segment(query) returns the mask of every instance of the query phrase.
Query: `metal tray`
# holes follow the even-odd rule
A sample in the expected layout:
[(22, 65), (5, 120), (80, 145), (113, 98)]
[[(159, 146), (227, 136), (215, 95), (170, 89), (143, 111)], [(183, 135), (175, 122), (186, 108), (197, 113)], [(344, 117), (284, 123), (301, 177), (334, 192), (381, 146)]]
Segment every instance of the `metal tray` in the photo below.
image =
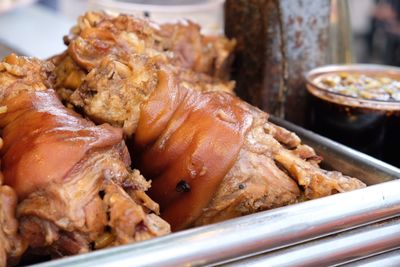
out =
[(35, 265), (37, 267), (82, 266), (182, 266), (215, 265), (264, 266), (307, 265), (336, 264), (348, 263), (395, 249), (400, 246), (400, 219), (396, 218), (400, 213), (400, 170), (385, 163), (282, 120), (271, 118), (273, 122), (297, 133), (305, 143), (311, 145), (325, 160), (325, 166), (359, 178), (371, 186), (362, 189), (250, 215), (207, 226), (200, 227), (137, 243), (98, 251)]

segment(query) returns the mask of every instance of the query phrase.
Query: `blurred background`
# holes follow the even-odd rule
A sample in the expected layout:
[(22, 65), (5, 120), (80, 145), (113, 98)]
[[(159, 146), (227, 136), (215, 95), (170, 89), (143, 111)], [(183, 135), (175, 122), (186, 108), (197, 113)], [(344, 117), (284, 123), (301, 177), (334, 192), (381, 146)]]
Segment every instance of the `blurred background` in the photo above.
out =
[(361, 1), (355, 0), (348, 0), (349, 5), (353, 42), (353, 50), (355, 61), (365, 63), (380, 63), (398, 66), (400, 65), (400, 1), (396, 0), (365, 0)]
[[(204, 24), (208, 22), (209, 32), (221, 32), (223, 20), (222, 1), (198, 0), (139, 0), (133, 1), (125, 0), (121, 1), (103, 0), (38, 0), (0, 0), (0, 56), (2, 57), (12, 51), (27, 55), (34, 55), (41, 58), (49, 57), (63, 50), (62, 36), (66, 34), (81, 13), (89, 9), (99, 9), (106, 8), (115, 12), (134, 11), (140, 4), (169, 5), (167, 8), (175, 9), (182, 14), (185, 10), (176, 9), (176, 5), (190, 5), (198, 3), (215, 3), (210, 8), (211, 12), (207, 12), (206, 17), (200, 18), (192, 14), (186, 15)], [(369, 62), (400, 66), (400, 0), (347, 0), (351, 28), (353, 61), (365, 63)], [(176, 14), (166, 18), (163, 12), (164, 17), (153, 15), (152, 19), (164, 21), (169, 20), (177, 16)], [(127, 4), (136, 4), (135, 8), (129, 9), (125, 8)], [(138, 14), (142, 14), (141, 9)]]
[(224, 0), (108, 0), (0, 0), (0, 57), (7, 55), (11, 51), (15, 51), (21, 54), (42, 58), (46, 58), (65, 50), (62, 37), (68, 33), (70, 28), (74, 25), (79, 15), (88, 10), (106, 10), (110, 13), (129, 13), (143, 17), (150, 17), (152, 20), (160, 22), (174, 21), (180, 18), (182, 14), (201, 24), (205, 33), (217, 34), (221, 34), (223, 30), (223, 6)]

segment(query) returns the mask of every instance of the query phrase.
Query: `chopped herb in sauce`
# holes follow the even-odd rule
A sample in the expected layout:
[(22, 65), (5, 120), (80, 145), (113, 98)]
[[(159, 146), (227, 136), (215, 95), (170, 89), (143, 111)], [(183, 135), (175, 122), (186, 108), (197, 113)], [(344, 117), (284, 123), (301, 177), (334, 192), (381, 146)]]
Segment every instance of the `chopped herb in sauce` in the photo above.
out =
[(314, 82), (317, 86), (331, 92), (353, 97), (372, 100), (389, 101), (400, 101), (400, 81), (392, 79), (388, 77), (380, 76), (370, 76), (362, 74), (357, 74), (343, 72), (337, 73), (322, 75), (316, 78)]

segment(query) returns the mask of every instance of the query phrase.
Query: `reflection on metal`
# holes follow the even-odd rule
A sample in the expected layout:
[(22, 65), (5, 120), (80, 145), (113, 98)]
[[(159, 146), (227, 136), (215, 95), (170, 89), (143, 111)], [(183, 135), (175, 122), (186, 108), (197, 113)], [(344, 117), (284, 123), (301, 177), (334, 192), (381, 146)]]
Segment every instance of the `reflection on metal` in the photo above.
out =
[(378, 266), (391, 267), (396, 267), (400, 266), (400, 249), (396, 249), (398, 250), (391, 251), (373, 256), (359, 261), (343, 265), (341, 266), (352, 267), (374, 267)]
[(381, 252), (395, 249), (400, 247), (400, 218), (396, 218), (382, 223), (382, 222), (366, 226), (340, 234), (298, 245), (277, 251), (235, 262), (231, 266), (261, 267), (266, 266), (272, 267), (277, 266), (283, 267), (288, 266), (305, 266), (309, 267), (314, 266), (330, 266), (346, 262), (351, 262), (368, 257)]
[[(38, 265), (43, 267), (74, 266), (163, 266), (200, 265), (226, 263), (268, 252), (274, 251), (319, 238), (335, 245), (334, 238), (343, 237), (341, 244), (346, 245), (347, 235), (356, 234), (365, 241), (364, 247), (373, 241), (380, 237), (375, 227), (379, 227), (386, 230), (382, 233), (394, 233), (392, 241), (399, 236), (398, 227), (392, 224), (375, 225), (324, 240), (327, 236), (398, 216), (400, 212), (400, 179), (400, 170), (302, 129), (279, 120), (279, 124), (294, 130), (302, 137), (306, 143), (318, 144), (318, 151), (323, 151), (327, 161), (338, 169), (344, 166), (335, 165), (335, 158), (343, 158), (343, 161), (351, 161), (355, 164), (352, 168), (348, 168), (350, 176), (355, 172), (366, 175), (357, 176), (370, 184), (393, 180), (356, 191), (336, 195), (268, 211), (258, 213), (220, 223), (176, 233), (163, 237), (130, 245), (103, 250)], [(328, 255), (330, 247), (319, 246), (322, 252)], [(365, 256), (372, 250), (361, 250), (358, 255)], [(382, 246), (373, 252), (386, 248)], [(347, 256), (341, 260), (349, 261)], [(375, 233), (370, 237), (369, 233)], [(386, 234), (382, 238), (390, 236)], [(368, 236), (363, 235), (368, 232)]]

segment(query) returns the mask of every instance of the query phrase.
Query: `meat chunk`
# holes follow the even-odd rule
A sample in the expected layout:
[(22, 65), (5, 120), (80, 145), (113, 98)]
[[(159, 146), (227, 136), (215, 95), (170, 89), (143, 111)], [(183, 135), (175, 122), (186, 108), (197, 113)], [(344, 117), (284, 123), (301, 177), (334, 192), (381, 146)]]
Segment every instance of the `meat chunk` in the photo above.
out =
[(56, 256), (71, 255), (105, 247), (143, 240), (166, 234), (170, 231), (169, 225), (156, 215), (159, 208), (144, 192), (151, 186), (136, 170), (130, 170), (130, 157), (122, 137), (122, 131), (107, 124), (97, 126), (62, 105), (53, 90), (47, 88), (50, 77), (46, 71), (51, 65), (38, 61), (12, 55), (0, 64), (1, 95), (0, 104), (7, 107), (7, 112), (0, 114), (0, 124), (4, 140), (2, 170), (5, 176), (4, 181), (16, 191), (20, 202), (17, 208), (17, 214), (20, 224), (20, 232), (31, 248), (39, 248), (43, 252)]
[(156, 86), (156, 80), (155, 76), (157, 67), (153, 64), (139, 57), (132, 58), (129, 64), (124, 64), (110, 57), (102, 61), (98, 69), (90, 72), (80, 87), (80, 90), (73, 93), (70, 98), (70, 102), (76, 106), (84, 108), (87, 115), (94, 121), (101, 123), (105, 121), (115, 126), (122, 127), (125, 134), (129, 135), (133, 133), (138, 123), (140, 110), (140, 104), (147, 99)]
[[(234, 165), (226, 175), (211, 201), (200, 216), (194, 221), (193, 225), (202, 225), (231, 218), (287, 205), (311, 199), (319, 198), (340, 192), (345, 192), (365, 187), (364, 183), (357, 179), (342, 174), (338, 172), (331, 172), (321, 169), (318, 165), (320, 157), (316, 155), (313, 149), (301, 143), (300, 139), (294, 134), (268, 121), (266, 114), (254, 107), (252, 110), (254, 122), (247, 134), (239, 155)], [(285, 132), (284, 138), (271, 128)], [(298, 151), (306, 151), (301, 153)]]
[(15, 265), (18, 261), (20, 257), (26, 249), (26, 242), (19, 236), (18, 231), (18, 222), (15, 215), (16, 211), (17, 201), (17, 196), (15, 192), (11, 187), (3, 185), (2, 186), (0, 181), (0, 266), (6, 266)]
[(54, 69), (54, 65), (48, 62), (43, 62), (33, 58), (29, 59), (24, 57), (19, 57), (14, 54), (11, 54), (3, 59), (3, 60), (0, 64), (0, 100), (13, 97), (24, 91), (41, 91), (45, 90), (51, 86), (54, 77), (52, 73)]
[[(315, 153), (313, 149), (303, 144), (295, 134), (269, 122), (267, 114), (230, 94), (219, 90), (211, 90), (182, 79), (178, 69), (172, 65), (152, 65), (153, 58), (139, 54), (130, 56), (128, 61), (112, 56), (104, 57), (98, 67), (93, 68), (82, 84), (71, 96), (72, 104), (79, 107), (85, 114), (99, 122), (107, 122), (124, 128), (126, 137), (133, 136), (135, 140), (133, 150), (139, 156), (138, 167), (145, 175), (153, 180), (149, 193), (156, 202), (160, 203), (162, 217), (172, 224), (174, 231), (196, 225), (202, 225), (258, 211), (282, 206), (297, 202), (364, 187), (363, 183), (356, 179), (338, 173), (322, 170), (318, 165), (321, 159)], [(124, 114), (118, 124), (110, 117), (115, 114)], [(130, 121), (136, 122), (128, 130), (123, 126)], [(119, 74), (107, 75), (105, 73), (117, 73), (125, 69), (123, 78)], [(146, 82), (137, 84), (132, 81), (143, 81), (142, 77), (147, 77)]]
[(61, 183), (52, 183), (34, 192), (21, 202), (18, 207), (18, 214), (21, 224), (21, 232), (27, 239), (32, 248), (46, 248), (54, 256), (69, 255), (86, 252), (91, 250), (149, 239), (158, 236), (168, 234), (169, 226), (154, 213), (158, 213), (158, 205), (145, 196), (139, 197), (136, 191), (144, 191), (148, 189), (149, 185), (141, 175), (137, 172), (130, 173), (120, 159), (123, 147), (106, 152), (97, 152), (84, 159), (82, 165), (71, 170), (72, 175), (65, 181)]
[(161, 57), (178, 67), (191, 70), (225, 80), (229, 78), (229, 72), (230, 58), (236, 42), (221, 36), (205, 36), (201, 34), (199, 25), (188, 21), (182, 23), (158, 25), (151, 22), (126, 15), (112, 16), (99, 12), (89, 12), (78, 18), (78, 24), (71, 30), (71, 34), (66, 38), (66, 42), (69, 47), (70, 56), (81, 66), (88, 70), (98, 65), (100, 59), (98, 55), (112, 54), (121, 57), (128, 54), (134, 53), (138, 53)]
[[(171, 72), (160, 70), (158, 77), (158, 85), (148, 100), (141, 105), (141, 114), (135, 134), (136, 150), (143, 148), (140, 164), (140, 168), (146, 176), (154, 179), (149, 193), (161, 206), (162, 216), (171, 223), (173, 229), (182, 229), (192, 225), (202, 225), (259, 211), (286, 205), (307, 199), (311, 199), (365, 187), (363, 183), (357, 179), (345, 176), (340, 173), (324, 171), (316, 164), (313, 150), (301, 144), (300, 140), (295, 134), (268, 122), (268, 114), (242, 101), (234, 96), (221, 92), (203, 92), (180, 86), (178, 77)], [(190, 188), (190, 192), (176, 192), (176, 186), (183, 179)]]
[[(141, 56), (130, 56), (128, 61), (118, 60), (113, 56), (107, 56), (101, 61), (99, 66), (88, 74), (81, 86), (69, 96), (69, 103), (77, 107), (84, 109), (86, 114), (94, 121), (99, 123), (106, 122), (118, 127), (122, 127), (128, 137), (134, 133), (139, 119), (141, 103), (145, 102), (153, 91), (157, 84), (157, 75), (160, 68), (153, 59), (146, 58)], [(215, 84), (205, 82), (205, 78), (200, 82), (195, 79), (190, 80), (190, 74), (176, 71), (175, 73), (179, 78), (180, 85), (204, 92), (213, 91), (224, 91), (224, 86), (219, 86)]]
[(233, 50), (236, 42), (222, 37), (201, 35), (199, 26), (191, 22), (174, 24), (159, 25), (127, 15), (112, 16), (96, 12), (89, 12), (79, 18), (78, 23), (71, 31), (70, 35), (65, 39), (69, 49), (64, 53), (51, 59), (56, 66), (57, 78), (55, 84), (55, 88), (64, 100), (68, 100), (73, 91), (83, 82), (87, 73), (100, 64), (105, 56), (114, 56), (118, 59), (128, 59), (131, 54), (141, 54), (151, 56), (154, 64), (171, 64), (179, 68), (182, 77), (190, 77), (190, 82), (204, 83), (209, 87), (215, 84), (215, 88), (226, 91), (232, 92), (234, 83), (229, 80), (229, 69)]
[(160, 36), (160, 44), (163, 51), (171, 51), (173, 54), (172, 58), (172, 63), (177, 66), (181, 66), (185, 68), (193, 70), (195, 72), (202, 73), (225, 80), (229, 80), (229, 74), (232, 55), (236, 42), (220, 36), (203, 36), (200, 32), (200, 26), (187, 20), (186, 23), (166, 24), (160, 25), (160, 29), (155, 36)]
[[(47, 62), (11, 55), (0, 63), (0, 127), (4, 143), (1, 169), (5, 176), (0, 182), (0, 264), (11, 263), (21, 255), (27, 247), (57, 257), (87, 252), (96, 249), (149, 239), (169, 233), (171, 224), (173, 231), (211, 223), (255, 212), (364, 187), (361, 181), (337, 172), (326, 171), (319, 167), (320, 157), (294, 134), (268, 121), (268, 114), (242, 101), (231, 93), (234, 83), (227, 81), (227, 69), (231, 52), (235, 42), (223, 38), (202, 36), (198, 27), (194, 23), (157, 25), (125, 15), (114, 17), (101, 13), (90, 12), (82, 16), (66, 41), (69, 50)], [(139, 170), (131, 170), (131, 160), (124, 139), (129, 139), (136, 159), (134, 164)], [(62, 104), (52, 86), (54, 86), (66, 105), (75, 108), (94, 121), (89, 121)], [(140, 172), (152, 180), (152, 185), (142, 176)]]
[(131, 149), (137, 156), (137, 166), (147, 178), (153, 179), (149, 193), (161, 206), (162, 217), (172, 224), (174, 230), (210, 223), (262, 210), (278, 207), (305, 200), (364, 187), (363, 182), (336, 172), (325, 171), (319, 168), (320, 157), (294, 134), (269, 122), (267, 114), (235, 97), (232, 93), (232, 84), (221, 80), (226, 79), (225, 70), (235, 42), (222, 38), (201, 36), (198, 26), (191, 23), (179, 24), (153, 25), (147, 21), (124, 15), (113, 17), (100, 13), (89, 12), (80, 18), (77, 26), (71, 30), (71, 35), (67, 39), (68, 51), (61, 56), (53, 59), (57, 66), (56, 73), (57, 88), (66, 103), (73, 106), (97, 123), (107, 123), (123, 129), (124, 137), (133, 140)]

